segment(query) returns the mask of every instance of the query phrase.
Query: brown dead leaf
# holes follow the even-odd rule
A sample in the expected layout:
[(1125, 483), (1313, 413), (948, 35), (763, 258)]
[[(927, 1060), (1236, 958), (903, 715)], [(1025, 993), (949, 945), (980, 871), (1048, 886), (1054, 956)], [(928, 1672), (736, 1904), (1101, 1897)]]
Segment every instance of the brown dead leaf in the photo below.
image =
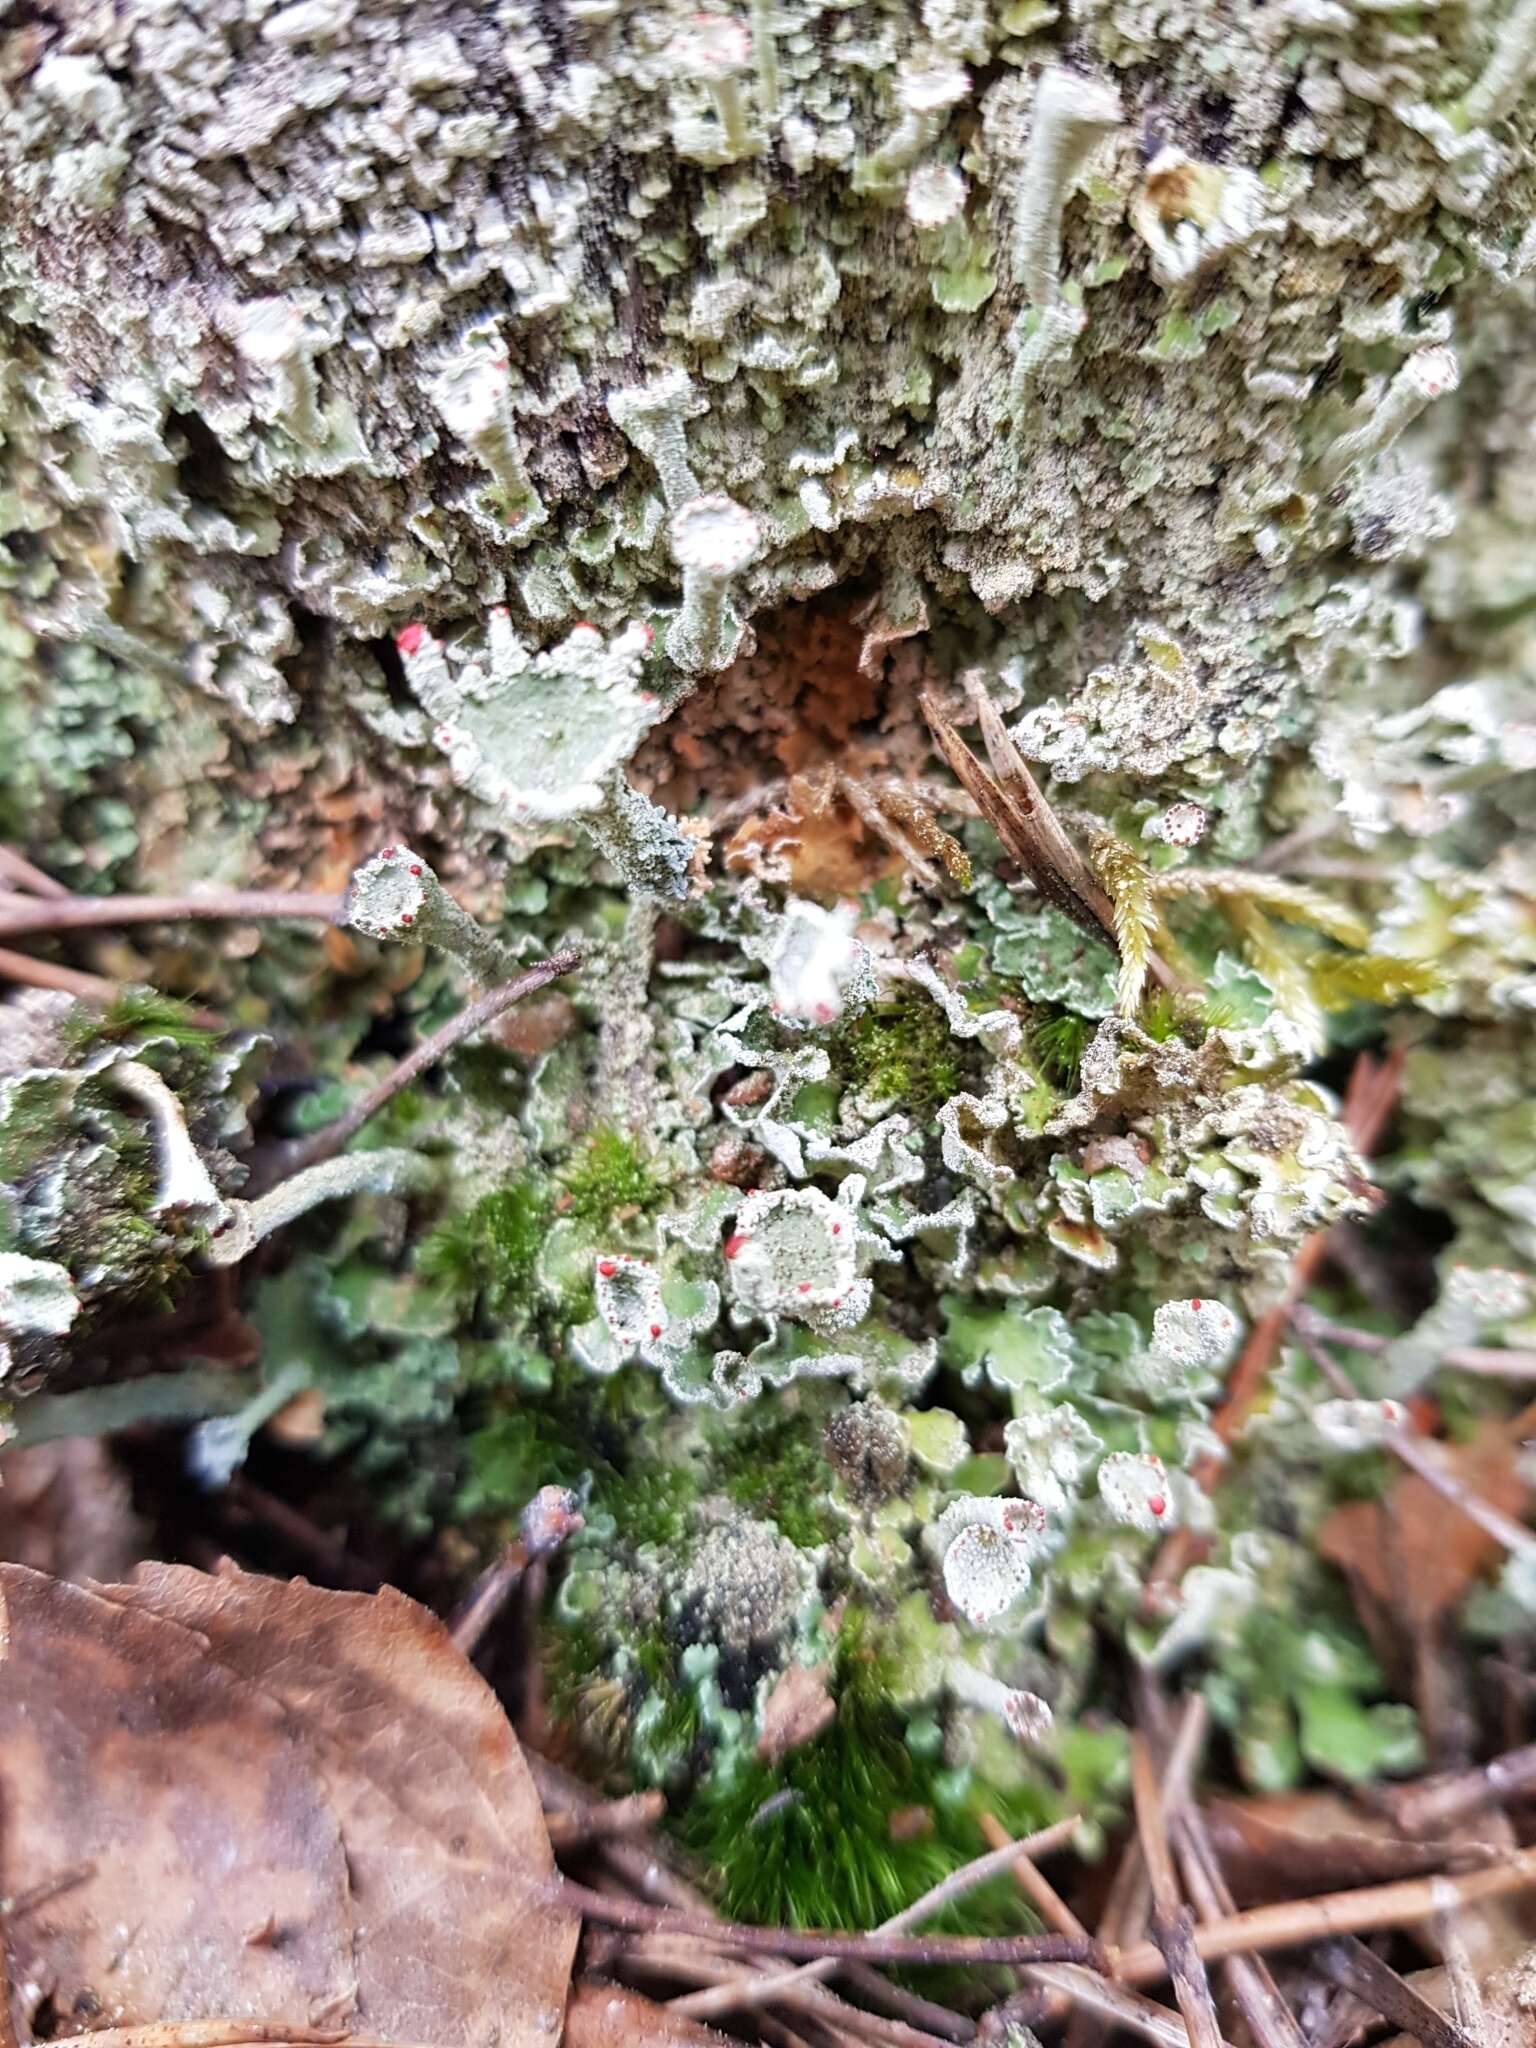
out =
[(563, 2048), (727, 2048), (727, 2037), (684, 2016), (677, 2015), (638, 1992), (612, 1985), (586, 1984), (573, 1989), (567, 2013)]
[(1373, 1813), (1335, 1791), (1309, 1788), (1295, 1792), (1209, 1800), (1202, 1809), (1223, 1870), (1241, 1906), (1392, 1881), (1432, 1872), (1473, 1868), (1496, 1858), (1498, 1850), (1472, 1841), (1427, 1840), (1403, 1836), (1385, 1815)]
[(128, 1480), (102, 1439), (79, 1437), (7, 1449), (0, 1457), (0, 1558), (73, 1580), (122, 1578), (145, 1556), (146, 1534), (133, 1508)]
[[(1379, 1503), (1352, 1503), (1335, 1510), (1318, 1529), (1318, 1548), (1411, 1633), (1452, 1612), (1469, 1589), (1503, 1556), (1499, 1543), (1415, 1474), (1404, 1474)], [(1529, 1497), (1516, 1468), (1517, 1446), (1495, 1426), (1466, 1446), (1442, 1447), (1441, 1456), (1448, 1471), (1472, 1492), (1514, 1518), (1522, 1517)]]
[(16, 1895), (78, 1867), (79, 1880), (13, 1923), (7, 1934), (21, 2039), (46, 1999), (62, 2030), (247, 2016), (297, 2026), (330, 2026), (442, 2048), (548, 2048), (557, 2039), (579, 1922), (551, 1899), (553, 1863), (534, 1785), (501, 1708), (434, 1618), (399, 1594), (350, 1595), (242, 1574), (150, 1565), (130, 1584), (78, 1587), (8, 1564), (0, 1577), (11, 1610), (12, 1648), (0, 1672), (0, 1893)]
[(813, 1740), (836, 1718), (837, 1707), (828, 1690), (829, 1665), (824, 1664), (811, 1667), (791, 1663), (770, 1689), (762, 1708), (762, 1728), (757, 1747), (758, 1759), (776, 1765), (784, 1756)]

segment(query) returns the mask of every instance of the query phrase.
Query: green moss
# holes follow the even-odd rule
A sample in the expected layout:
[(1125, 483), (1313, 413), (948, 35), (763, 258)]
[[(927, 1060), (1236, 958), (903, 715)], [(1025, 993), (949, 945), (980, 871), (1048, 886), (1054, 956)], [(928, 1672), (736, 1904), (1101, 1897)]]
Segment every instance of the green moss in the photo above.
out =
[(615, 1473), (599, 1478), (594, 1488), (594, 1502), (614, 1518), (616, 1541), (625, 1549), (653, 1546), (672, 1551), (686, 1539), (698, 1487), (685, 1467), (652, 1468), (628, 1477)]
[(203, 1050), (215, 1044), (218, 1034), (196, 1023), (191, 1005), (146, 986), (127, 987), (100, 1011), (82, 1005), (64, 1018), (63, 1035), (77, 1054), (102, 1046), (145, 1037), (165, 1038), (179, 1045)]
[(610, 1224), (622, 1210), (648, 1212), (658, 1206), (666, 1192), (666, 1184), (658, 1177), (635, 1139), (609, 1129), (598, 1129), (589, 1136), (577, 1156), (559, 1175), (564, 1194), (560, 1205), (562, 1213), (580, 1220)]
[(533, 1306), (538, 1255), (554, 1208), (547, 1192), (528, 1181), (517, 1181), (484, 1197), (464, 1216), (447, 1222), (423, 1242), (416, 1268), (425, 1280), (443, 1282), (467, 1301), (479, 1297), (487, 1315), (496, 1316)]
[(821, 1448), (822, 1416), (776, 1416), (768, 1409), (765, 1419), (734, 1435), (723, 1486), (730, 1499), (752, 1515), (773, 1521), (782, 1535), (800, 1548), (811, 1548), (830, 1540), (839, 1524), (826, 1502), (833, 1476)]
[(828, 1044), (835, 1066), (848, 1086), (879, 1101), (891, 1101), (907, 1113), (921, 1118), (968, 1085), (970, 1067), (961, 1043), (953, 1037), (941, 1009), (927, 998), (904, 996), (893, 1002), (877, 1005), (846, 1021)]
[[(816, 1740), (790, 1753), (777, 1768), (741, 1760), (704, 1780), (682, 1811), (677, 1831), (713, 1876), (719, 1905), (730, 1916), (761, 1924), (868, 1929), (897, 1912), (984, 1846), (974, 1816), (938, 1764), (916, 1756), (905, 1740), (906, 1727), (887, 1696), (877, 1662), (863, 1649), (857, 1624), (845, 1629), (839, 1657), (836, 1721)], [(1015, 1888), (1007, 1884), (978, 1888), (938, 1923), (976, 1931), (1024, 1924), (1027, 1917)], [(927, 1831), (896, 1839), (891, 1819), (918, 1808), (932, 1819)]]
[(1081, 1060), (1093, 1033), (1092, 1021), (1071, 1011), (1061, 1011), (1036, 1021), (1031, 1028), (1030, 1040), (1035, 1056), (1055, 1085), (1069, 1091), (1075, 1091), (1079, 1084)]

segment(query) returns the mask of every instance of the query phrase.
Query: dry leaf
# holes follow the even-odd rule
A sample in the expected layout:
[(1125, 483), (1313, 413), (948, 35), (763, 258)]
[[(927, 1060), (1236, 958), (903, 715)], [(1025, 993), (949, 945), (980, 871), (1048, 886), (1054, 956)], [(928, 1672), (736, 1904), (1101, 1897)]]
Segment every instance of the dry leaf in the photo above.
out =
[(0, 1558), (73, 1580), (122, 1578), (146, 1555), (146, 1531), (134, 1512), (127, 1478), (101, 1438), (75, 1437), (5, 1450), (0, 1459)]
[(678, 2016), (640, 1993), (617, 1986), (586, 1984), (573, 1989), (568, 2010), (563, 2048), (728, 2048), (727, 2037), (684, 2016)]
[(1478, 1867), (1497, 1853), (1470, 1841), (1425, 1840), (1403, 1836), (1386, 1816), (1371, 1812), (1337, 1792), (1310, 1788), (1281, 1794), (1209, 1799), (1202, 1808), (1225, 1875), (1241, 1906), (1389, 1881), (1432, 1872)]
[[(1318, 1549), (1399, 1621), (1406, 1633), (1431, 1624), (1454, 1609), (1475, 1581), (1485, 1575), (1504, 1554), (1498, 1542), (1416, 1475), (1408, 1474), (1396, 1481), (1381, 1503), (1353, 1503), (1335, 1510), (1318, 1529)], [(1467, 1446), (1441, 1447), (1440, 1456), (1447, 1471), (1483, 1500), (1518, 1520), (1524, 1513), (1528, 1495), (1516, 1468), (1517, 1447), (1496, 1426)]]
[(579, 1921), (552, 1901), (553, 1864), (536, 1790), (496, 1699), (427, 1612), (393, 1591), (364, 1597), (246, 1575), (147, 1565), (129, 1585), (77, 1587), (17, 1566), (0, 1567), (12, 1621), (11, 1653), (0, 1669), (0, 1894), (17, 1895), (75, 1868), (80, 1879), (13, 1923), (8, 1933), (18, 2032), (30, 2038), (38, 2006), (51, 2002), (55, 2031), (225, 2017), (327, 2026), (445, 2048), (549, 2048), (558, 2038)]

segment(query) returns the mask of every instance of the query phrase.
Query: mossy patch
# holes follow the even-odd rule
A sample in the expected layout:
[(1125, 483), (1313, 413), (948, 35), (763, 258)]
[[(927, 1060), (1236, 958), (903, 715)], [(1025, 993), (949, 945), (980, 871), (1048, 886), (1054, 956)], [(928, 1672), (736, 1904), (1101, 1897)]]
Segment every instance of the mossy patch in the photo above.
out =
[(926, 997), (904, 996), (893, 1002), (876, 1005), (843, 1023), (829, 1045), (836, 1071), (847, 1087), (875, 1101), (890, 1102), (911, 1116), (926, 1116), (968, 1085), (973, 1065), (962, 1042), (955, 1039), (940, 1008)]
[(486, 1313), (493, 1317), (534, 1306), (537, 1258), (553, 1213), (553, 1203), (547, 1191), (524, 1179), (484, 1196), (467, 1214), (443, 1224), (423, 1243), (416, 1265), (422, 1278), (447, 1284), (466, 1302), (478, 1297)]
[(561, 1213), (579, 1220), (609, 1224), (626, 1212), (648, 1213), (658, 1206), (666, 1194), (666, 1182), (657, 1174), (637, 1139), (602, 1127), (591, 1134), (571, 1162), (559, 1174), (562, 1192), (556, 1203)]

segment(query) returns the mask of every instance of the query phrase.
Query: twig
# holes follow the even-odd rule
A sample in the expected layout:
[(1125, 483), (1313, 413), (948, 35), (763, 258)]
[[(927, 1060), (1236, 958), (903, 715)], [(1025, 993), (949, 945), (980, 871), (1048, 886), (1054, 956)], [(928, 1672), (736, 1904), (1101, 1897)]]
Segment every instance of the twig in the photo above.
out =
[(1474, 1769), (1434, 1781), (1392, 1789), (1388, 1803), (1394, 1825), (1406, 1833), (1425, 1834), (1440, 1826), (1452, 1825), (1490, 1807), (1522, 1798), (1536, 1791), (1536, 1743), (1514, 1749)]
[(660, 1790), (651, 1790), (596, 1804), (579, 1811), (557, 1811), (544, 1816), (552, 1847), (558, 1850), (570, 1850), (613, 1835), (639, 1832), (651, 1827), (664, 1816), (666, 1805), (665, 1795)]
[[(647, 1845), (616, 1837), (601, 1844), (601, 1855), (608, 1867), (640, 1896), (673, 1905), (688, 1913), (708, 1916), (710, 1909), (706, 1898), (672, 1869)], [(545, 1811), (582, 1811), (601, 1800), (578, 1778), (530, 1748), (523, 1752)]]
[[(1536, 1887), (1536, 1849), (1526, 1849), (1492, 1867), (1455, 1876), (1439, 1875), (1250, 1909), (1195, 1931), (1194, 1946), (1206, 1962), (1236, 1954), (1272, 1952), (1335, 1936), (1417, 1924), (1437, 1914)], [(1142, 1942), (1114, 1957), (1114, 1973), (1121, 1982), (1144, 1985), (1164, 1980), (1168, 1968), (1154, 1942)]]
[(1444, 1968), (1451, 2015), (1456, 2024), (1476, 2042), (1490, 2040), (1489, 2018), (1478, 1971), (1474, 1965), (1465, 1932), (1457, 1915), (1446, 1913), (1436, 1917), (1433, 1930)]
[[(1209, 1713), (1201, 1694), (1187, 1696), (1181, 1721), (1173, 1741), (1166, 1774), (1163, 1809), (1186, 1893), (1198, 1920), (1207, 1925), (1236, 1911), (1204, 1817), (1192, 1796), (1191, 1779), (1208, 1732)], [(1258, 2048), (1306, 2048), (1306, 2040), (1261, 1958), (1232, 1957), (1223, 1964), (1224, 1978)], [(1154, 1729), (1165, 1731), (1170, 1713), (1153, 1676), (1145, 1673), (1138, 1694), (1142, 1711)]]
[(952, 2041), (968, 2042), (975, 2036), (975, 2023), (967, 2017), (901, 1986), (894, 1985), (871, 1966), (844, 1960), (838, 1973), (848, 1987), (859, 1990), (870, 2004), (914, 2028), (918, 2027)]
[[(1441, 1367), (1514, 1380), (1536, 1380), (1536, 1352), (1479, 1346), (1453, 1346), (1441, 1354), (1438, 1362)], [(1382, 1354), (1394, 1340), (1387, 1336), (1338, 1323), (1306, 1305), (1299, 1305), (1292, 1318), (1299, 1327), (1303, 1324), (1313, 1335), (1327, 1342), (1370, 1355)]]
[(1443, 1468), (1428, 1447), (1426, 1440), (1398, 1430), (1385, 1437), (1387, 1446), (1436, 1492), (1511, 1553), (1536, 1555), (1536, 1534), (1484, 1500)]
[[(0, 947), (0, 980), (59, 991), (89, 1002), (112, 1003), (123, 993), (123, 985), (108, 977), (38, 959), (31, 955)], [(215, 1010), (200, 1008), (191, 1011), (191, 1021), (209, 1031), (223, 1031), (226, 1020)]]
[(524, 973), (470, 1003), (410, 1053), (344, 1113), (283, 1156), (284, 1177), (335, 1155), (397, 1094), (445, 1056), (458, 1043), (483, 1028), (515, 1004), (578, 966), (581, 956), (572, 949), (530, 966)]
[[(1258, 2048), (1306, 2048), (1306, 2039), (1261, 1957), (1232, 1956), (1223, 1965), (1228, 1988)], [(1217, 1858), (1204, 1817), (1192, 1802), (1184, 1802), (1169, 1822), (1187, 1892), (1201, 1924), (1209, 1925), (1235, 1912), (1235, 1903)]]
[(1021, 1973), (1041, 1986), (1059, 1992), (1085, 2013), (1093, 2013), (1166, 2048), (1189, 2048), (1190, 2035), (1182, 2018), (1139, 1992), (1077, 1965), (1027, 1965)]
[[(449, 1634), (454, 1645), (465, 1658), (472, 1656), (488, 1626), (527, 1573), (546, 1562), (584, 1523), (577, 1509), (577, 1496), (570, 1490), (548, 1484), (535, 1492), (521, 1511), (518, 1536), (506, 1545), (498, 1558), (480, 1574), (470, 1592), (449, 1619)], [(557, 1796), (545, 1803), (587, 1811), (603, 1803), (582, 1788), (584, 1796)], [(529, 1752), (537, 1755), (537, 1744)]]
[(68, 898), (71, 892), (62, 884), (32, 863), (10, 845), (0, 845), (0, 875), (11, 887), (33, 895), (56, 901)]
[[(883, 2048), (947, 2048), (974, 2039), (975, 2025), (956, 2013), (916, 1998), (885, 1985), (898, 2009), (894, 2018), (855, 2007), (822, 1982), (814, 1980), (778, 1994), (775, 2013), (755, 2010), (751, 2029), (770, 2038), (787, 2024), (782, 2014), (814, 2019), (823, 2027), (875, 2041)], [(775, 1973), (771, 1959), (751, 1961), (711, 1945), (667, 1935), (650, 1935), (628, 1942), (617, 1954), (612, 1965), (675, 1986), (680, 1981), (707, 1989), (736, 1981), (744, 1966), (766, 1977)], [(664, 2007), (670, 2015), (677, 2009), (675, 2000)], [(930, 2014), (929, 2025), (917, 2023)], [(683, 2015), (678, 2023), (694, 2024)]]
[(223, 1505), (274, 1533), (340, 1587), (377, 1592), (383, 1581), (378, 1572), (298, 1509), (237, 1473), (226, 1483), (222, 1497)]
[(1153, 1896), (1152, 1938), (1166, 1960), (1179, 2010), (1183, 2014), (1192, 2048), (1220, 2048), (1221, 2033), (1207, 1977), (1193, 1945), (1194, 1919), (1182, 1897), (1168, 1841), (1162, 1799), (1151, 1751), (1145, 1735), (1139, 1729), (1131, 1734), (1131, 1778), (1138, 1836)]
[(1477, 2048), (1464, 2031), (1451, 2021), (1354, 1936), (1322, 1943), (1312, 1951), (1311, 1962), (1328, 1981), (1349, 1992), (1394, 2026), (1418, 2040), (1424, 2048)]
[[(1404, 1428), (1389, 1430), (1382, 1439), (1384, 1445), (1448, 1503), (1453, 1506), (1511, 1553), (1536, 1555), (1536, 1534), (1476, 1494), (1440, 1464), (1426, 1441)], [(1293, 1329), (1306, 1353), (1321, 1374), (1344, 1398), (1360, 1399), (1359, 1390), (1313, 1334), (1309, 1318), (1293, 1318)]]
[(449, 1634), (454, 1645), (466, 1658), (472, 1657), (490, 1625), (522, 1578), (528, 1562), (527, 1551), (520, 1539), (506, 1545), (497, 1557), (478, 1577), (467, 1595), (448, 1619)]
[(1073, 1938), (1085, 1940), (1091, 1939), (1089, 1932), (1018, 1842), (1013, 1842), (993, 1813), (983, 1812), (977, 1816), (981, 1833), (993, 1850), (1011, 1846), (1015, 1852), (1014, 1861), (1008, 1866), (1019, 1885), (1044, 1920), (1058, 1932)]
[(105, 897), (68, 896), (28, 902), (19, 897), (0, 898), (0, 936), (109, 927), (124, 924), (197, 920), (255, 921), (285, 919), (336, 922), (344, 899), (334, 892), (247, 891), (215, 889), (181, 896), (125, 895)]
[(1452, 1348), (1443, 1355), (1441, 1363), (1450, 1369), (1515, 1381), (1536, 1381), (1536, 1352), (1525, 1350), (1509, 1350), (1493, 1347), (1468, 1346)]
[(752, 1952), (780, 1954), (798, 1960), (847, 1957), (868, 1962), (910, 1965), (1014, 1965), (1038, 1961), (1067, 1961), (1103, 1965), (1107, 1960), (1095, 1942), (1084, 1943), (1058, 1936), (946, 1936), (918, 1937), (767, 1928), (720, 1920), (602, 1894), (567, 1879), (560, 1880), (554, 1900), (596, 1922), (636, 1932), (662, 1931), (717, 1942)]
[[(885, 1923), (865, 1940), (887, 1939), (935, 1915), (942, 1907), (1003, 1870), (1022, 1852), (1044, 1854), (1065, 1844), (1080, 1823), (1080, 1816), (1071, 1816), (1019, 1842), (1010, 1841), (963, 1865)], [(693, 2018), (763, 2002), (765, 1998), (800, 1983), (821, 1980), (836, 1973), (838, 1951), (815, 1950), (822, 1959), (809, 1968), (764, 1978), (746, 1978), (672, 2001), (669, 2007)], [(1085, 1930), (1065, 1938), (1075, 1950), (1071, 1959), (1054, 1955), (1041, 1960), (1080, 1960), (1097, 1948)], [(867, 1950), (859, 1951), (868, 1961), (881, 1960)], [(782, 1953), (794, 1953), (787, 1946), (776, 1943)], [(997, 1960), (976, 1956), (972, 1960)]]
[(85, 1000), (107, 1002), (116, 998), (120, 992), (118, 985), (107, 977), (37, 959), (30, 955), (0, 947), (0, 978), (19, 984), (59, 991)]

